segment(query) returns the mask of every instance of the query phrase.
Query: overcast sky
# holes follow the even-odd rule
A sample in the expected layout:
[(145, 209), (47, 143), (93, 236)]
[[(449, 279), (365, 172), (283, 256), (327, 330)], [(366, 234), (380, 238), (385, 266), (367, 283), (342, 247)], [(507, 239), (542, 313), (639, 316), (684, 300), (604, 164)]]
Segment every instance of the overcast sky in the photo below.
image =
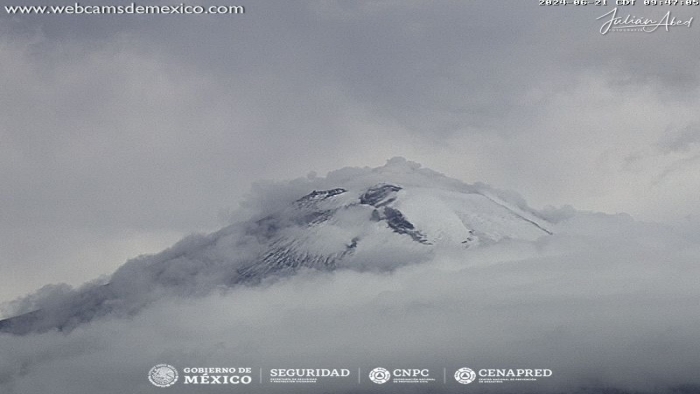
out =
[[(643, 221), (697, 221), (700, 216), (700, 50), (698, 25), (646, 33), (600, 33), (600, 16), (614, 7), (541, 7), (534, 1), (249, 1), (244, 15), (194, 16), (18, 16), (0, 15), (0, 301), (7, 301), (53, 281), (77, 284), (112, 271), (129, 257), (158, 251), (190, 232), (215, 230), (225, 223), (253, 182), (263, 179), (286, 179), (348, 166), (378, 166), (397, 154), (468, 183), (479, 181), (519, 192), (534, 207), (569, 204), (581, 210), (628, 213)], [(620, 13), (660, 18), (670, 7), (620, 7)], [(699, 7), (671, 7), (673, 15), (683, 20), (700, 16)], [(24, 1), (0, 0), (2, 6)]]

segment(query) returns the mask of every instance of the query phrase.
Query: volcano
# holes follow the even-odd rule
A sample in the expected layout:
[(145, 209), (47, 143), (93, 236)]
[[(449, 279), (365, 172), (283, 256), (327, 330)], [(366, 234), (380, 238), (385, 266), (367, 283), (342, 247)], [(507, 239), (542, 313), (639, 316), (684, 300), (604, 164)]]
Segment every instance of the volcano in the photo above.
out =
[(122, 318), (135, 315), (150, 303), (162, 297), (193, 297), (205, 295), (215, 289), (257, 285), (304, 270), (391, 270), (407, 264), (418, 264), (442, 250), (459, 251), (511, 240), (533, 240), (552, 234), (552, 224), (512, 193), (500, 191), (483, 184), (465, 184), (401, 158), (394, 158), (379, 168), (347, 168), (330, 173), (324, 179), (311, 176), (282, 185), (269, 185), (248, 201), (249, 217), (211, 234), (189, 236), (160, 254), (138, 257), (127, 262), (105, 281), (89, 283), (77, 289), (68, 289), (64, 286), (50, 286), (21, 302), (16, 316), (0, 321), (0, 332), (22, 335), (52, 330), (69, 331), (82, 324), (108, 316)]

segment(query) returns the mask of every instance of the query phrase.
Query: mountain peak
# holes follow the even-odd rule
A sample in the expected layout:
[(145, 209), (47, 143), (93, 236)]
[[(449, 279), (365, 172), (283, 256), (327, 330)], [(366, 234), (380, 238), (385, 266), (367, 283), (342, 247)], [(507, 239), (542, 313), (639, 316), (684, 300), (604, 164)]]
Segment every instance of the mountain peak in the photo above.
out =
[(385, 166), (372, 169), (344, 169), (329, 173), (326, 178), (309, 177), (282, 185), (276, 184), (258, 192), (258, 196), (274, 201), (276, 205), (260, 204), (252, 219), (236, 223), (209, 235), (189, 237), (157, 255), (141, 257), (127, 262), (114, 273), (107, 284), (94, 284), (37, 298), (30, 306), (18, 311), (21, 316), (0, 321), (0, 331), (23, 334), (54, 329), (67, 330), (102, 316), (127, 316), (138, 312), (149, 302), (164, 296), (192, 296), (206, 293), (216, 288), (255, 284), (277, 277), (290, 275), (302, 269), (321, 270), (349, 269), (358, 270), (388, 270), (404, 265), (426, 261), (438, 251), (447, 248), (457, 252), (510, 239), (532, 240), (550, 234), (550, 223), (525, 206), (522, 201), (510, 201), (497, 191), (484, 185), (468, 185), (440, 174), (400, 157), (389, 159)]

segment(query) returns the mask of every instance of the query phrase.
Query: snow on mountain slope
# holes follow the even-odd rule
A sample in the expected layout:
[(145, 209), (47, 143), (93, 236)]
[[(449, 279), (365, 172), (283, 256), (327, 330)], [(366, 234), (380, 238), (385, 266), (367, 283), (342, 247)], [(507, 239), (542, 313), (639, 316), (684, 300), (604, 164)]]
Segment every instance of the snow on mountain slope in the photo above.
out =
[(340, 268), (362, 270), (389, 270), (403, 265), (425, 261), (441, 249), (463, 250), (508, 239), (531, 241), (550, 234), (551, 224), (519, 201), (512, 202), (505, 196), (485, 185), (468, 185), (396, 157), (380, 168), (345, 169), (330, 173), (327, 177), (293, 181), (285, 185), (272, 185), (247, 204), (254, 209), (249, 219), (232, 225), (210, 235), (189, 237), (162, 253), (131, 260), (117, 270), (107, 283), (89, 284), (78, 290), (50, 289), (26, 299), (16, 311), (20, 316), (0, 321), (0, 331), (23, 334), (53, 329), (68, 330), (102, 316), (122, 317), (135, 314), (151, 301), (168, 295), (191, 296), (203, 295), (215, 289), (243, 284), (254, 285), (272, 278), (291, 274), (300, 269), (334, 270)]
[(426, 188), (403, 189), (403, 195), (397, 203), (397, 208), (404, 212), (412, 221), (425, 230), (436, 243), (442, 242), (453, 243), (468, 240), (494, 242), (506, 238), (533, 240), (538, 238), (546, 233), (551, 233), (546, 229), (549, 225), (546, 221), (527, 214), (515, 206), (509, 206), (505, 203), (483, 192), (471, 193), (464, 193), (442, 190), (433, 190)]

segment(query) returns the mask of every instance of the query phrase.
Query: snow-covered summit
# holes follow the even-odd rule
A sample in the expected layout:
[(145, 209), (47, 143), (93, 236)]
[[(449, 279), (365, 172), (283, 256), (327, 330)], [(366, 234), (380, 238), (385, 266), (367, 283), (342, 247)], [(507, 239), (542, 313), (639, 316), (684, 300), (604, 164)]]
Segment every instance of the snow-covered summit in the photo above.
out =
[(22, 334), (53, 329), (69, 330), (82, 323), (104, 316), (126, 316), (136, 313), (149, 303), (163, 296), (194, 296), (206, 294), (216, 288), (257, 284), (268, 279), (292, 274), (301, 269), (332, 270), (336, 269), (385, 270), (426, 260), (440, 249), (464, 250), (509, 239), (532, 240), (551, 234), (551, 223), (541, 217), (521, 200), (481, 184), (468, 185), (401, 158), (394, 158), (379, 168), (347, 168), (332, 172), (322, 178), (312, 176), (282, 184), (259, 185), (244, 205), (249, 218), (208, 235), (191, 236), (157, 255), (139, 257), (129, 261), (117, 270), (106, 283), (92, 283), (75, 290), (56, 287), (45, 289), (25, 300), (17, 310), (19, 316), (0, 321), (0, 331)]

